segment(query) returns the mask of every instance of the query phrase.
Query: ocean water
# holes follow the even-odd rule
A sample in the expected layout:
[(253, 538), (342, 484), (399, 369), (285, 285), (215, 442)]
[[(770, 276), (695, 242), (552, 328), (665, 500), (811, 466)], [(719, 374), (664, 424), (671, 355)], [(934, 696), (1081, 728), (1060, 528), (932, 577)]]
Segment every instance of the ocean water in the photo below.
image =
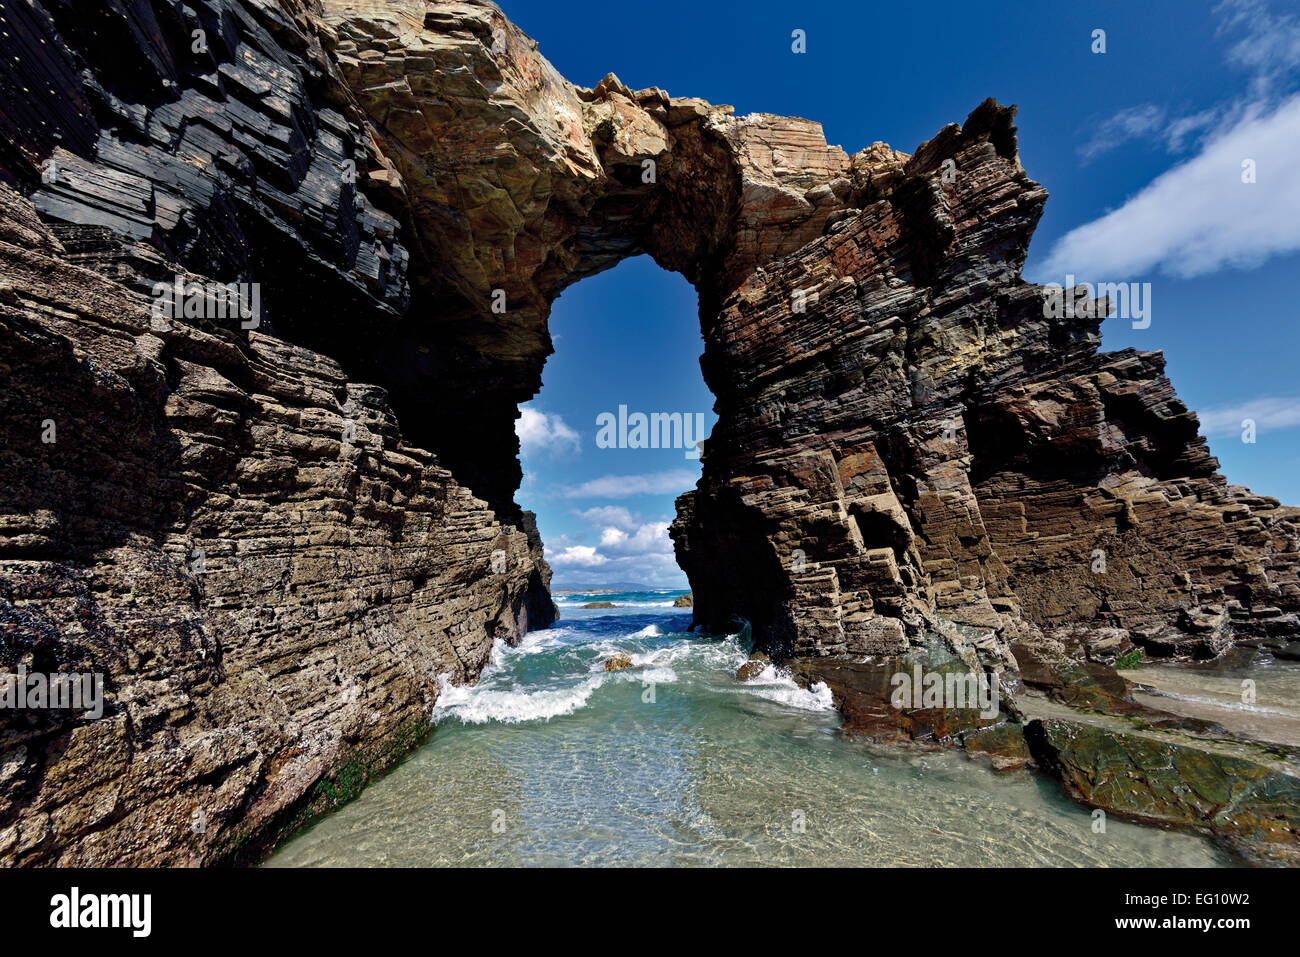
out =
[[(554, 628), (530, 634), (515, 648), (499, 645), (478, 686), (445, 688), (435, 714), (436, 729), (426, 744), (347, 805), (288, 842), (269, 859), (268, 866), (689, 865), (953, 865), (1208, 866), (1232, 862), (1202, 837), (1109, 820), (1104, 834), (1094, 833), (1089, 811), (1065, 799), (1052, 781), (1028, 772), (996, 774), (985, 763), (954, 752), (923, 752), (876, 746), (842, 734), (826, 688), (802, 689), (773, 668), (751, 683), (735, 680), (748, 651), (740, 637), (689, 635), (690, 610), (671, 608), (678, 591), (559, 596), (564, 619)], [(633, 668), (606, 673), (603, 662), (616, 652), (631, 657)], [(582, 610), (587, 601), (612, 601), (618, 609)]]
[(1126, 672), (1126, 676), (1144, 689), (1136, 694), (1138, 700), (1153, 707), (1213, 722), (1233, 732), (1258, 740), (1300, 748), (1300, 662), (1276, 659), (1266, 653), (1239, 648), (1215, 661), (1177, 664), (1150, 661)]

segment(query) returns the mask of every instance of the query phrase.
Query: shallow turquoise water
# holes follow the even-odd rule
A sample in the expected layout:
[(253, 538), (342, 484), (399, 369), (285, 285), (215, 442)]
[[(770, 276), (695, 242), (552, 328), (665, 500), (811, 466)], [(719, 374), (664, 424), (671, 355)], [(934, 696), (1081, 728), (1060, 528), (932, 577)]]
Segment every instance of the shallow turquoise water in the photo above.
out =
[[(438, 726), (426, 745), (354, 801), (287, 844), (270, 859), (269, 866), (592, 865), (1082, 865), (1203, 866), (1230, 863), (1202, 837), (1108, 821), (1105, 834), (1094, 833), (1089, 812), (1064, 798), (1052, 782), (1030, 773), (999, 774), (959, 753), (910, 752), (875, 746), (842, 735), (827, 692), (807, 692), (772, 670), (753, 683), (734, 679), (747, 651), (738, 639), (685, 634), (691, 612), (671, 609), (672, 594), (561, 597), (564, 619), (555, 629), (529, 634), (517, 649), (500, 646), (478, 687), (445, 689), (434, 718)], [(632, 656), (634, 668), (606, 674), (602, 663), (616, 651)], [(588, 611), (573, 607), (589, 600), (612, 600), (625, 608)]]

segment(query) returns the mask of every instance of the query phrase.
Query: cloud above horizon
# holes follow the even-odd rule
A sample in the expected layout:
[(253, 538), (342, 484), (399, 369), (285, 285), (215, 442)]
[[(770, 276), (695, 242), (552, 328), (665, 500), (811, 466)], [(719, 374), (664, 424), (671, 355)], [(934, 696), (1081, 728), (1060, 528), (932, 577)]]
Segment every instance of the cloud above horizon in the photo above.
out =
[(520, 441), (521, 453), (525, 456), (535, 455), (555, 456), (580, 453), (580, 435), (567, 425), (560, 416), (547, 414), (528, 406), (520, 406), (520, 417), (515, 421), (515, 431)]
[(547, 556), (548, 563), (555, 567), (577, 566), (586, 568), (597, 567), (608, 562), (608, 558), (600, 553), (592, 546), (566, 546), (554, 554)]
[(697, 479), (696, 472), (678, 469), (651, 473), (624, 475), (606, 475), (563, 489), (562, 495), (569, 498), (621, 498), (634, 495), (672, 494), (686, 491), (694, 487)]
[[(1037, 273), (1055, 281), (1068, 274), (1112, 281), (1139, 278), (1157, 271), (1184, 278), (1206, 274), (1228, 266), (1247, 268), (1261, 264), (1268, 258), (1300, 250), (1300, 179), (1292, 169), (1300, 150), (1300, 95), (1292, 96), (1270, 112), (1252, 108), (1232, 125), (1210, 136), (1198, 155), (1164, 173), (1114, 211), (1070, 231), (1058, 241)], [(1254, 160), (1257, 181), (1242, 182), (1243, 161)]]
[(682, 582), (682, 573), (676, 564), (667, 519), (648, 520), (624, 507), (607, 506), (588, 509), (577, 514), (598, 537), (599, 545), (571, 544), (567, 537), (562, 540), (553, 557), (549, 553), (547, 559), (559, 574), (600, 569), (597, 579), (638, 581), (655, 585), (676, 585)]
[(1300, 425), (1300, 397), (1261, 397), (1239, 403), (1214, 407), (1197, 413), (1206, 438), (1237, 436), (1241, 433), (1243, 420), (1253, 420), (1258, 431), (1279, 430)]

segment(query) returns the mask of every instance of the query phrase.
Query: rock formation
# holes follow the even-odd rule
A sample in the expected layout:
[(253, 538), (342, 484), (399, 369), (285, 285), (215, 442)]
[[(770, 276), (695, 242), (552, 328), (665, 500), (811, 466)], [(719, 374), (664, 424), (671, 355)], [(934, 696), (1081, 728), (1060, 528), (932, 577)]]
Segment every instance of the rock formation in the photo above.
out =
[(1282, 640), (1297, 629), (1300, 594), (1296, 566), (1300, 511), (1226, 484), (1198, 431), (1197, 420), (1173, 394), (1158, 353), (1098, 354), (1103, 304), (1075, 320), (1048, 318), (1044, 290), (1019, 278), (1026, 250), (1047, 194), (1026, 176), (1017, 159), (1010, 111), (987, 104), (907, 157), (883, 155), (853, 202), (863, 209), (792, 254), (755, 271), (728, 297), (718, 318), (705, 324), (707, 367), (721, 418), (707, 444), (701, 488), (682, 497), (674, 530), (679, 560), (692, 578), (698, 620), (716, 629), (737, 613), (754, 623), (761, 642), (787, 655), (895, 654), (920, 642), (937, 619), (1013, 639), (1030, 624), (1064, 637), (1079, 628), (1122, 628), (1151, 653), (1214, 655), (1236, 636)]
[[(518, 505), (517, 406), (540, 388), (550, 304), (567, 285), (642, 252), (696, 285), (706, 346), (701, 365), (719, 414), (698, 488), (680, 498), (672, 535), (693, 590), (696, 625), (719, 631), (744, 618), (762, 650), (876, 686), (846, 659), (896, 658), (936, 648), (1015, 687), (1026, 647), (1055, 674), (1100, 631), (1156, 654), (1212, 656), (1234, 641), (1282, 644), (1300, 625), (1300, 512), (1226, 483), (1153, 353), (1098, 353), (1102, 303), (1075, 319), (1050, 318), (1044, 291), (1019, 276), (1046, 194), (1019, 166), (1012, 110), (988, 101), (908, 156), (879, 143), (852, 155), (826, 144), (819, 125), (626, 87), (612, 73), (591, 90), (568, 84), (497, 7), (483, 0), (108, 0), (89, 14), (64, 0), (38, 0), (5, 8), (0, 117), (0, 362), (4, 367), (0, 510), (0, 665), (106, 674), (108, 707), (96, 722), (54, 713), (7, 715), (0, 736), (0, 863), (207, 863), (250, 859), (307, 817), (346, 798), (423, 734), (441, 679), (473, 681), (493, 646), (554, 619), (540, 539)], [(177, 282), (256, 290), (256, 319), (208, 308), (168, 316), (159, 301)]]
[[(5, 13), (5, 176), (15, 189), (0, 186), (0, 359), (5, 440), (0, 457), (0, 658), (5, 670), (103, 674), (106, 702), (102, 719), (33, 710), (0, 714), (0, 863), (185, 864), (248, 859), (303, 819), (344, 799), (423, 737), (442, 677), (459, 684), (477, 677), (496, 638), (510, 640), (554, 618), (537, 530), (522, 512), (496, 516), (429, 452), (406, 441), (383, 388), (351, 379), (339, 362), (294, 340), (328, 346), (345, 363), (368, 342), (397, 333), (410, 299), (399, 224), (352, 184), (349, 161), (382, 203), (380, 154), (322, 45), (329, 33), (302, 5), (217, 3), (188, 6), (107, 3), (100, 21), (60, 4), (9, 6)], [(161, 316), (153, 291), (176, 278), (261, 285), (260, 323)], [(207, 56), (191, 56), (191, 28), (205, 30)]]

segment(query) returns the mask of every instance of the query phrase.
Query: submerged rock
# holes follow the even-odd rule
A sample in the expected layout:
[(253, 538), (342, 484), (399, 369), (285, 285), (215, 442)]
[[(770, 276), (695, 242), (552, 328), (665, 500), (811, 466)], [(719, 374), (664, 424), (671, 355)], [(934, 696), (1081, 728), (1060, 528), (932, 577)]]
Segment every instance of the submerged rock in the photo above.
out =
[(795, 680), (807, 688), (821, 681), (830, 688), (834, 700), (843, 715), (845, 730), (887, 742), (911, 742), (958, 745), (966, 733), (1004, 723), (1009, 718), (989, 683), (998, 681), (951, 657), (930, 650), (895, 657), (865, 661), (849, 661), (833, 658), (799, 658), (788, 663)]
[(620, 607), (617, 605), (607, 601), (589, 602), (581, 606), (584, 609), (607, 609)]
[(609, 672), (627, 669), (634, 666), (633, 662), (629, 656), (621, 654), (616, 654), (604, 662), (604, 671)]
[(1025, 736), (1040, 764), (1061, 780), (1068, 794), (1086, 806), (1142, 823), (1177, 827), (1207, 832), (1248, 858), (1300, 864), (1300, 750), (1195, 736), (1190, 730), (1165, 730), (1124, 719), (1096, 716), (1055, 714), (1030, 721)]
[(739, 667), (736, 676), (738, 680), (745, 681), (758, 676), (766, 669), (770, 661), (767, 655), (758, 650), (750, 654), (750, 659)]
[(988, 758), (994, 771), (1007, 772), (1023, 769), (1033, 764), (1033, 758), (1024, 736), (1024, 726), (1015, 720), (1007, 720), (999, 723), (974, 729), (963, 734), (960, 739), (962, 747), (973, 756), (983, 756)]

